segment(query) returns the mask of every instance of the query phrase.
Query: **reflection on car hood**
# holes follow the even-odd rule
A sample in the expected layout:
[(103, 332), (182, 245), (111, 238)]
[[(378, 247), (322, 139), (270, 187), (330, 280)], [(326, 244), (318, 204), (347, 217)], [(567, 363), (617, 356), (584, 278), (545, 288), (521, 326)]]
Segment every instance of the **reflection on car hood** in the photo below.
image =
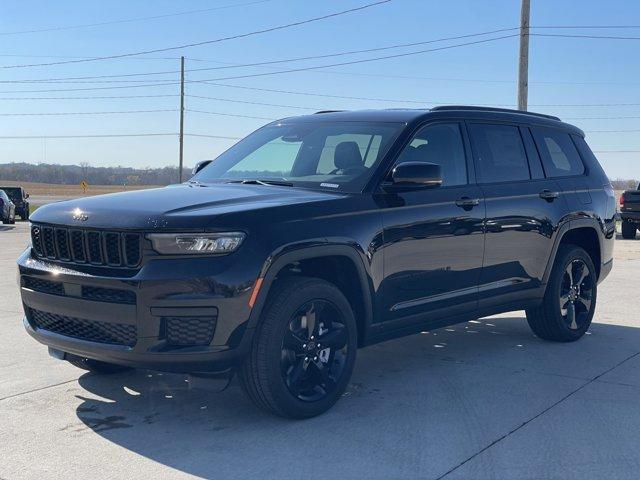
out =
[(39, 208), (31, 217), (32, 222), (57, 224), (87, 228), (140, 229), (176, 228), (199, 229), (209, 227), (216, 216), (243, 211), (341, 198), (344, 195), (289, 187), (240, 184), (181, 184), (168, 187), (111, 194), (82, 198), (49, 204)]

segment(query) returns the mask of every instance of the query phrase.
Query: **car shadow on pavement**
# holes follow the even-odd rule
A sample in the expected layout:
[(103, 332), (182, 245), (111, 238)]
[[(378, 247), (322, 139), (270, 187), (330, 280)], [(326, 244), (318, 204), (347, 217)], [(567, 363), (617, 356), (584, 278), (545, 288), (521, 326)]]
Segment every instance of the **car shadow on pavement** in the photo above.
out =
[(11, 230), (15, 229), (15, 226), (11, 225), (0, 225), (0, 232), (5, 231)]
[[(486, 318), (379, 344), (360, 350), (352, 381), (342, 399), (327, 414), (305, 421), (289, 421), (258, 411), (246, 398), (235, 379), (225, 391), (225, 381), (140, 370), (114, 375), (85, 374), (78, 380), (83, 390), (77, 396), (81, 401), (76, 413), (80, 422), (65, 428), (67, 433), (80, 436), (94, 432), (117, 445), (165, 465), (190, 474), (209, 478), (260, 475), (297, 477), (303, 465), (312, 471), (323, 466), (323, 454), (332, 455), (336, 464), (321, 475), (358, 475), (349, 466), (395, 461), (386, 456), (403, 449), (416, 449), (417, 462), (433, 462), (434, 473), (449, 456), (464, 458), (467, 450), (475, 451), (500, 434), (536, 415), (557, 398), (590, 381), (640, 348), (640, 328), (594, 323), (589, 334), (577, 342), (566, 344), (543, 342), (532, 335), (523, 316), (507, 316)], [(315, 452), (310, 447), (315, 441), (324, 446), (324, 454)], [(429, 448), (412, 445), (417, 439)]]

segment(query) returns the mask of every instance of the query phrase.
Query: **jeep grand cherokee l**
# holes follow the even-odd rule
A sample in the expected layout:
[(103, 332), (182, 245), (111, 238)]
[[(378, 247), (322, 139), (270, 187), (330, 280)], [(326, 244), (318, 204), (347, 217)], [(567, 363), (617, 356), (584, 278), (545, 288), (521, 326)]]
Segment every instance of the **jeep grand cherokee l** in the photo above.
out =
[(328, 112), (276, 121), (256, 131), (213, 160), (199, 164), (191, 181), (170, 187), (71, 200), (43, 206), (32, 215), (32, 244), (18, 260), (26, 330), (54, 354), (81, 367), (101, 371), (133, 367), (179, 372), (237, 372), (244, 389), (257, 406), (283, 416), (305, 418), (327, 411), (343, 393), (352, 373), (357, 348), (397, 337), (502, 312), (524, 309), (533, 332), (542, 339), (564, 342), (580, 339), (593, 321), (598, 285), (611, 270), (616, 208), (612, 187), (578, 128), (546, 115), (498, 109), (455, 106), (420, 110)]

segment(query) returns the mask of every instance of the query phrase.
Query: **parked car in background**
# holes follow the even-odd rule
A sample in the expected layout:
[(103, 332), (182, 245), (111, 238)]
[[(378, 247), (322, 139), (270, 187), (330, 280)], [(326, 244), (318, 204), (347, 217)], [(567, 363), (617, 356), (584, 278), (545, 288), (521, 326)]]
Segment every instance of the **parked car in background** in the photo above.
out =
[(15, 223), (15, 206), (8, 195), (4, 190), (0, 190), (0, 219), (3, 223), (7, 224), (11, 224)]
[(632, 239), (636, 237), (636, 233), (640, 225), (640, 185), (638, 185), (638, 189), (634, 190), (625, 190), (620, 197), (620, 215), (622, 222), (622, 236), (626, 239)]
[(612, 269), (616, 210), (614, 190), (579, 129), (548, 115), (481, 107), (452, 106), (418, 110), (380, 110), (329, 112), (279, 120), (252, 133), (214, 160), (199, 164), (191, 181), (164, 188), (91, 197), (44, 205), (32, 215), (32, 245), (18, 259), (25, 329), (56, 357), (97, 372), (133, 367), (182, 372), (238, 372), (243, 389), (258, 407), (282, 416), (305, 418), (327, 411), (343, 394), (353, 371), (357, 348), (394, 338), (503, 312), (524, 310), (531, 329), (542, 340), (574, 342), (588, 331), (595, 311), (598, 285)]
[(15, 206), (15, 215), (19, 215), (22, 220), (29, 220), (30, 205), (27, 199), (29, 198), (29, 194), (25, 192), (24, 188), (20, 187), (8, 187), (0, 186), (0, 189), (5, 191)]

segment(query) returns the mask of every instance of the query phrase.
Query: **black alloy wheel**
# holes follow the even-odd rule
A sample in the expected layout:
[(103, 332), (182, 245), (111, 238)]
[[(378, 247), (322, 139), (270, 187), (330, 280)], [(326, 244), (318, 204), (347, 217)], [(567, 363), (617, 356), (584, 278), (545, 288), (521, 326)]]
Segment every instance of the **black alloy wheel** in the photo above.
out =
[(566, 267), (562, 281), (560, 295), (560, 306), (561, 314), (569, 329), (573, 330), (577, 330), (583, 327), (587, 321), (592, 307), (592, 299), (594, 280), (593, 275), (584, 261), (580, 259), (574, 260)]
[(308, 302), (295, 312), (286, 329), (282, 343), (281, 371), (285, 383), (291, 394), (301, 401), (317, 401), (333, 393), (345, 367), (348, 351), (348, 335), (342, 315), (337, 307), (326, 300), (318, 299)]

